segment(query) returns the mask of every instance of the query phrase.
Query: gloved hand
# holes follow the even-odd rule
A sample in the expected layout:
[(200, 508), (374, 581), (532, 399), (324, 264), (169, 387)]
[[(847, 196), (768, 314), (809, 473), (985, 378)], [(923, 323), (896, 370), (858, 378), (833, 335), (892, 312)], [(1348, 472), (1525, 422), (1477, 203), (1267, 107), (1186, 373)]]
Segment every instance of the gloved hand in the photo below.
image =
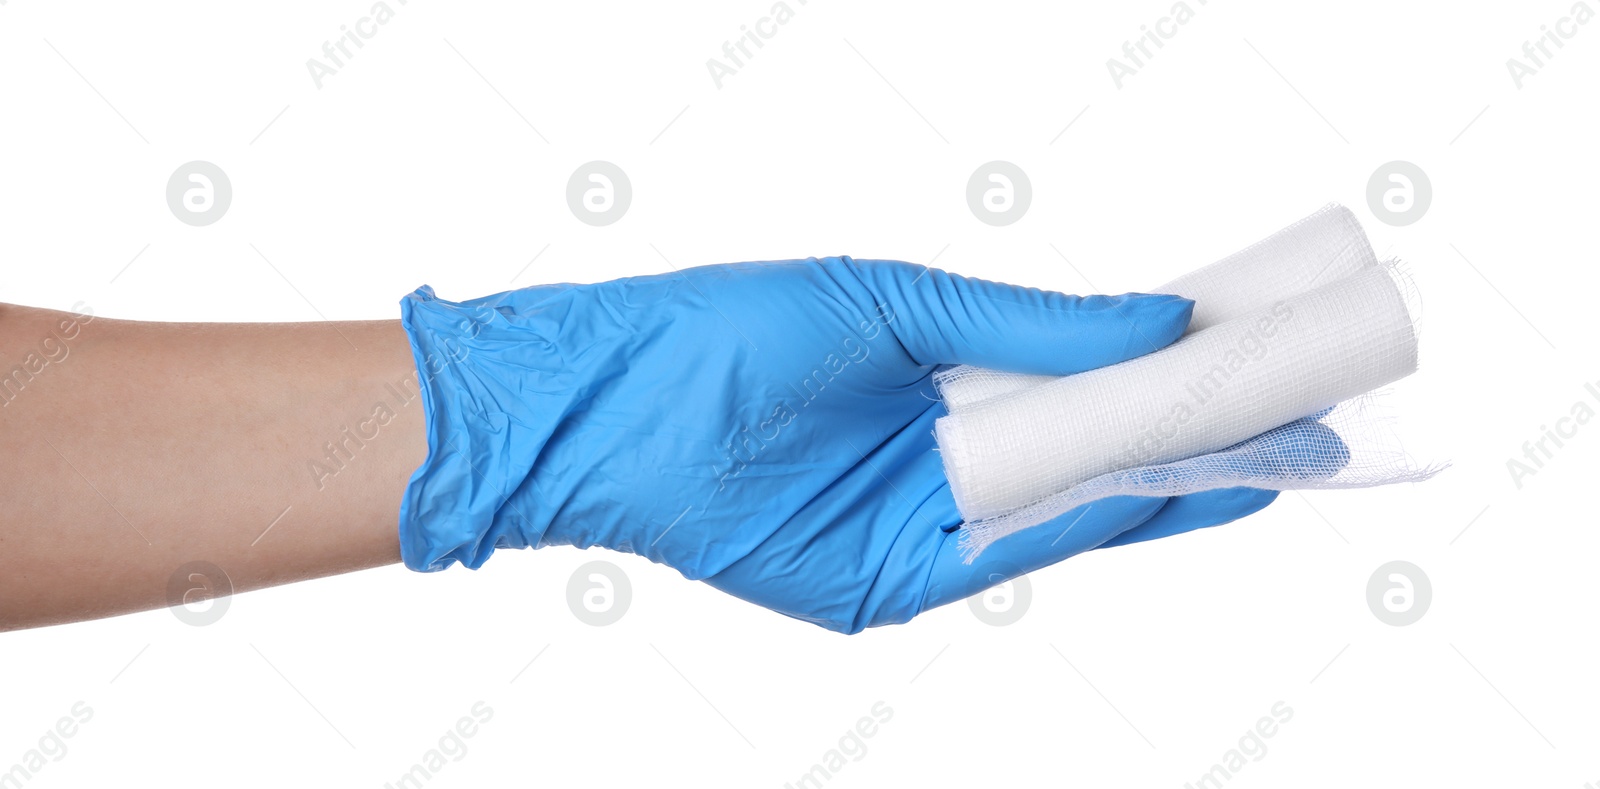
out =
[(495, 549), (564, 544), (637, 553), (753, 603), (843, 633), (898, 622), (1089, 549), (1169, 535), (1232, 521), (1268, 505), (1277, 493), (1236, 487), (1173, 498), (1124, 497), (1102, 500), (995, 543), (972, 565), (963, 564), (956, 544), (960, 522), (935, 446), (932, 422), (945, 413), (929, 381), (940, 366), (962, 363), (1009, 371), (1063, 375), (1155, 351), (1183, 334), (1194, 302), (1166, 295), (1074, 296), (971, 279), (908, 263), (838, 258), (708, 266), (595, 284), (534, 286), (458, 303), (438, 299), (427, 285), (402, 300), (402, 317), (422, 379), (429, 453), (405, 490), (399, 522), (403, 561), (415, 571), (441, 570), (457, 561), (477, 569)]

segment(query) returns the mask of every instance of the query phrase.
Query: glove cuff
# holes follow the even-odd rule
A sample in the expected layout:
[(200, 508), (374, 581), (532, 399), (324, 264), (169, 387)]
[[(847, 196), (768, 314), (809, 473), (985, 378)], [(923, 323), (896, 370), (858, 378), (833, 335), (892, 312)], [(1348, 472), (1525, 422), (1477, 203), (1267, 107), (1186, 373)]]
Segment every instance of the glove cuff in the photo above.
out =
[[(402, 497), (399, 513), (399, 534), (403, 564), (414, 571), (441, 571), (457, 561), (476, 570), (496, 548), (520, 548), (538, 544), (550, 520), (521, 488), (564, 411), (557, 405), (522, 409), (515, 420), (495, 404), (538, 399), (517, 382), (504, 381), (502, 372), (488, 360), (504, 361), (507, 331), (526, 335), (525, 329), (510, 326), (495, 305), (505, 293), (458, 303), (438, 299), (430, 286), (423, 285), (400, 301), (402, 325), (407, 334), (417, 370), (426, 423), (427, 457), (411, 476)], [(560, 379), (558, 359), (541, 357), (541, 342), (519, 342), (514, 345), (526, 351), (516, 359), (538, 373), (541, 367)], [(527, 414), (548, 414), (548, 421), (530, 425)], [(481, 353), (492, 343), (501, 349), (495, 353)]]

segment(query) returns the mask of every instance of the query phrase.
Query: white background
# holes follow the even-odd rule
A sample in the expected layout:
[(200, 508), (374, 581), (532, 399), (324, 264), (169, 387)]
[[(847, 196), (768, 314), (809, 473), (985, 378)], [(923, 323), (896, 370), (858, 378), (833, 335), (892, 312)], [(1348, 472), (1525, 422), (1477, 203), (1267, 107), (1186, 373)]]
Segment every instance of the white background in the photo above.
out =
[[(905, 624), (846, 638), (745, 604), (636, 557), (561, 549), (500, 553), (481, 570), (418, 575), (398, 566), (237, 596), (217, 624), (192, 628), (166, 610), (0, 636), (0, 775), (80, 700), (95, 712), (29, 788), (121, 783), (380, 786), (400, 779), (479, 700), (495, 714), (428, 786), (669, 784), (779, 787), (798, 781), (879, 700), (894, 714), (827, 785), (1181, 785), (1200, 779), (1279, 700), (1295, 714), (1227, 786), (1579, 786), (1600, 780), (1593, 491), (1600, 426), (1586, 426), (1518, 490), (1505, 463), (1578, 401), (1600, 373), (1594, 330), (1598, 22), (1586, 25), (1518, 88), (1505, 62), (1571, 10), (1570, 2), (1285, 4), (1210, 0), (1119, 90), (1105, 62), (1171, 10), (1167, 0), (1078, 8), (1055, 3), (977, 5), (792, 3), (794, 18), (718, 89), (705, 64), (771, 8), (765, 0), (694, 4), (457, 4), (412, 0), (319, 89), (305, 63), (371, 8), (362, 2), (61, 4), (0, 2), (0, 300), (125, 318), (236, 321), (394, 318), (399, 297), (425, 282), (453, 300), (544, 282), (613, 279), (677, 265), (835, 254), (929, 262), (952, 271), (1075, 292), (1139, 290), (1224, 255), (1333, 200), (1354, 208), (1380, 252), (1409, 262), (1425, 298), (1422, 370), (1394, 392), (1418, 457), (1454, 463), (1425, 485), (1285, 495), (1267, 511), (1227, 527), (1080, 557), (1031, 575), (1032, 605), (1015, 625), (993, 628), (958, 603)], [(593, 558), (614, 561), (633, 582), (633, 605), (616, 625), (592, 628), (569, 612), (565, 589), (573, 569)], [(979, 223), (965, 203), (966, 180), (980, 164), (1001, 158), (1026, 170), (1035, 194), (1026, 216), (1006, 228)], [(234, 186), (228, 214), (208, 228), (178, 223), (164, 201), (168, 176), (196, 158), (218, 164)], [(605, 228), (579, 223), (564, 200), (568, 175), (596, 158), (626, 170), (635, 196), (624, 218)], [(1394, 558), (1415, 562), (1432, 581), (1432, 608), (1410, 627), (1382, 624), (1365, 602), (1368, 576)], [(1366, 204), (1368, 176), (1395, 159), (1416, 163), (1432, 180), (1433, 204), (1415, 225), (1389, 227)]]

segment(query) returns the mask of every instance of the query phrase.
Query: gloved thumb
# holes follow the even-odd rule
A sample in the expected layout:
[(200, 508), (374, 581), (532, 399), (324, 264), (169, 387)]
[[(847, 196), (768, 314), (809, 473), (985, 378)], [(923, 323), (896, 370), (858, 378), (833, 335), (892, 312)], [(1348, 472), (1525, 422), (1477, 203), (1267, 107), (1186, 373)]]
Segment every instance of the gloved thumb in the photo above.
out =
[(851, 261), (856, 273), (894, 317), (888, 326), (918, 364), (969, 364), (1008, 372), (1065, 375), (1115, 363), (1157, 350), (1182, 336), (1189, 322), (1195, 302), (1178, 296), (1138, 294), (1079, 296), (970, 278), (899, 261)]

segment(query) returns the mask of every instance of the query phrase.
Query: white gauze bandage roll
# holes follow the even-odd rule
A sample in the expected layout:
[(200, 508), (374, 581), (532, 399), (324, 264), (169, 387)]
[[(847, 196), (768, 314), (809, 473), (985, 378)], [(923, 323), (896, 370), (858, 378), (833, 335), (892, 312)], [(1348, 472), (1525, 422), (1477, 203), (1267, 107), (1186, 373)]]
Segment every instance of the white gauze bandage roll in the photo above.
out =
[[(1187, 332), (1193, 333), (1240, 316), (1262, 306), (1348, 276), (1378, 262), (1356, 217), (1342, 205), (1331, 204), (1235, 253), (1147, 292), (1182, 296), (1197, 302)], [(1053, 380), (1053, 376), (1017, 374), (964, 365), (938, 373), (934, 381), (948, 410), (953, 414), (986, 399)]]
[[(1065, 377), (1011, 376), (970, 368), (974, 375), (996, 375), (935, 424), (935, 433), (955, 501), (964, 518), (962, 544), (968, 562), (995, 540), (1104, 497), (1118, 495), (1173, 496), (1230, 486), (1280, 489), (1359, 487), (1427, 479), (1442, 467), (1416, 465), (1378, 414), (1374, 390), (1412, 373), (1417, 366), (1417, 297), (1397, 264), (1377, 262), (1353, 215), (1332, 205), (1251, 248), (1175, 281), (1197, 300), (1197, 326), (1168, 348), (1118, 364)], [(1277, 250), (1299, 249), (1301, 257), (1279, 258), (1293, 274), (1269, 271), (1272, 258), (1260, 249), (1275, 244)], [(1221, 308), (1201, 311), (1208, 294)]]
[(994, 399), (936, 421), (936, 434), (955, 501), (964, 516), (973, 521), (1004, 515), (1108, 472), (1180, 460), (1224, 448), (1402, 378), (1415, 370), (1417, 347), (1409, 311), (1387, 267), (1376, 267), (1190, 335), (1161, 350), (1115, 365), (1082, 372)]

